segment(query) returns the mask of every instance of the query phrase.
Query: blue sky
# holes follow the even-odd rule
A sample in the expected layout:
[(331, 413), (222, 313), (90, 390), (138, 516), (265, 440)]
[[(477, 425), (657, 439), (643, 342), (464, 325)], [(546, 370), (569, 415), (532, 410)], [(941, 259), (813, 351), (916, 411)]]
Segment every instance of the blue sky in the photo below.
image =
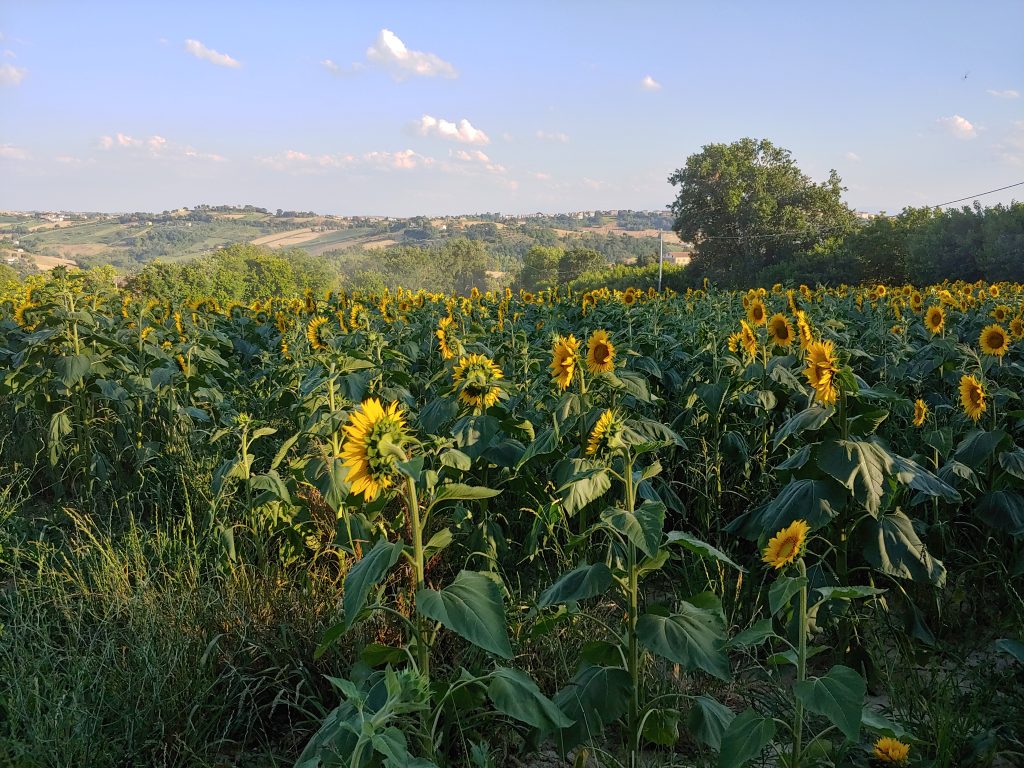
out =
[[(666, 178), (704, 144), (763, 137), (791, 150), (801, 168), (818, 181), (837, 168), (856, 209), (897, 211), (906, 205), (935, 204), (1024, 180), (1024, 2), (747, 3), (743, 2), (271, 3), (114, 3), (0, 2), (0, 209), (163, 210), (185, 205), (242, 203), (327, 213), (396, 215), (663, 208), (675, 195)], [(1021, 187), (983, 198), (986, 204), (1024, 198)]]

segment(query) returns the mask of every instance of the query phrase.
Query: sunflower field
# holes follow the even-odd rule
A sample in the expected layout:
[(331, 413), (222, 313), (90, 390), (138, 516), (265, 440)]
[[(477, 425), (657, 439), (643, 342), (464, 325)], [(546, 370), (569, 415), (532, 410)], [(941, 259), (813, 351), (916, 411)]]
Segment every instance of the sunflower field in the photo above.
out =
[(1024, 763), (1024, 285), (975, 283), (750, 290), (486, 292), (310, 295), (223, 306), (212, 299), (166, 303), (89, 283), (86, 273), (58, 273), (0, 298), (0, 575), (0, 757), (15, 765), (270, 765), (428, 768), (432, 766), (1006, 766)]

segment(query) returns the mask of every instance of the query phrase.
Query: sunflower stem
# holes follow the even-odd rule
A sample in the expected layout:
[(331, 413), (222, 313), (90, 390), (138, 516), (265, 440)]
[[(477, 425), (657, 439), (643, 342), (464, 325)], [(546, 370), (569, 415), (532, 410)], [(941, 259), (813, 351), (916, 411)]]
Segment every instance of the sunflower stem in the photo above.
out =
[[(636, 548), (631, 539), (627, 543), (628, 599), (628, 669), (631, 680), (631, 695), (628, 712), (629, 750), (628, 764), (630, 768), (635, 768), (639, 758), (640, 727), (639, 718), (639, 651), (637, 634), (638, 608), (638, 573)], [(633, 477), (633, 462), (631, 456), (627, 450), (624, 454), (625, 466), (625, 501), (628, 512), (632, 514), (635, 509), (635, 489)]]
[[(425, 568), (423, 536), (419, 507), (414, 479), (406, 476), (406, 483), (405, 494), (411, 522), (414, 554), (413, 563), (417, 592), (425, 588)], [(428, 639), (429, 631), (423, 618), (417, 610), (416, 625), (416, 648), (417, 664), (420, 673), (429, 686), (429, 643)]]
[[(807, 643), (807, 599), (808, 591), (806, 581), (807, 573), (804, 558), (800, 557), (797, 562), (800, 575), (804, 582), (800, 589), (799, 599), (797, 665), (797, 683), (803, 682), (806, 677)], [(802, 747), (803, 706), (801, 699), (796, 699), (793, 730), (793, 743), (792, 756), (789, 768), (799, 768), (801, 759)]]

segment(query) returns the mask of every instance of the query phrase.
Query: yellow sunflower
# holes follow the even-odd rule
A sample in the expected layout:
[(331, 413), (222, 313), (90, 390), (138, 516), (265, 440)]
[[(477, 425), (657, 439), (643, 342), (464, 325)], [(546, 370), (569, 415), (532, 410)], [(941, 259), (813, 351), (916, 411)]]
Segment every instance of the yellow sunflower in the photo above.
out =
[(945, 313), (941, 306), (933, 305), (925, 312), (924, 323), (925, 327), (934, 335), (939, 333), (943, 330), (945, 321)]
[(459, 391), (459, 399), (465, 404), (479, 410), (485, 409), (495, 404), (499, 398), (501, 389), (497, 382), (503, 378), (503, 371), (488, 357), (481, 354), (473, 354), (462, 357), (453, 372), (453, 379)]
[(452, 359), (455, 355), (455, 351), (452, 347), (448, 329), (454, 323), (454, 318), (450, 315), (440, 319), (438, 328), (435, 335), (438, 339), (438, 347), (443, 359), (447, 360)]
[(741, 320), (740, 341), (742, 347), (747, 356), (752, 357), (756, 356), (758, 347), (756, 334), (746, 321)]
[(998, 285), (993, 284), (989, 286), (988, 293), (993, 298), (998, 298), (1000, 294), (1000, 289)]
[(794, 339), (794, 330), (788, 318), (783, 313), (777, 313), (771, 317), (768, 323), (768, 329), (769, 335), (773, 342), (778, 346), (787, 347), (791, 345)]
[(897, 765), (905, 765), (908, 761), (910, 746), (894, 738), (886, 737), (882, 737), (877, 740), (874, 745), (874, 758), (878, 761), (884, 764)]
[(838, 360), (832, 341), (814, 341), (808, 346), (806, 358), (807, 366), (803, 373), (815, 391), (815, 397), (824, 404), (829, 405), (833, 404), (837, 401), (839, 390), (837, 375), (839, 371)]
[(327, 348), (321, 329), (328, 322), (326, 317), (318, 316), (310, 321), (307, 326), (305, 334), (313, 350), (320, 351)]
[(567, 337), (556, 337), (552, 353), (552, 360), (550, 364), (551, 376), (560, 389), (566, 390), (570, 385), (574, 377), (579, 353), (579, 343), (572, 334)]
[(638, 297), (633, 288), (628, 288), (622, 296), (621, 300), (624, 305), (630, 306), (636, 303)]
[(749, 302), (747, 310), (747, 318), (749, 322), (755, 326), (759, 326), (765, 324), (767, 318), (766, 309), (764, 304), (759, 297), (754, 297)]
[(1024, 338), (1024, 316), (1018, 315), (1011, 320), (1009, 324), (1009, 330), (1018, 339)]
[(803, 520), (796, 520), (792, 524), (778, 532), (775, 536), (771, 538), (763, 551), (762, 561), (776, 569), (780, 569), (796, 560), (800, 555), (810, 529), (808, 523)]
[(408, 440), (404, 417), (397, 402), (384, 407), (378, 398), (371, 398), (364, 401), (359, 408), (349, 414), (348, 422), (343, 428), (346, 437), (341, 451), (344, 465), (348, 470), (347, 481), (353, 494), (362, 494), (367, 502), (375, 500), (381, 492), (392, 485), (396, 471), (396, 456), (381, 449), (381, 442), (386, 439), (398, 447)]
[(1012, 308), (1004, 304), (1005, 305), (997, 305), (989, 315), (999, 323), (1005, 323), (1012, 313)]
[(923, 295), (918, 291), (914, 290), (910, 295), (910, 305), (913, 311), (916, 313), (920, 312), (923, 307)]
[(1009, 348), (1009, 338), (1006, 330), (996, 323), (983, 328), (979, 338), (979, 345), (983, 353), (993, 356), (1002, 357), (1006, 353)]
[(614, 362), (615, 348), (609, 338), (607, 331), (600, 329), (592, 333), (588, 341), (588, 348), (586, 361), (588, 370), (594, 375), (601, 373), (611, 373), (615, 367)]
[(918, 398), (915, 402), (914, 409), (913, 425), (916, 427), (922, 427), (929, 412), (927, 404), (922, 399)]
[(608, 449), (617, 447), (621, 441), (622, 424), (618, 421), (611, 410), (606, 410), (597, 421), (589, 436), (586, 454), (591, 456)]
[(802, 310), (796, 311), (797, 323), (797, 328), (801, 349), (806, 350), (813, 341), (813, 335), (809, 321), (807, 320), (806, 313)]
[(987, 409), (985, 392), (980, 382), (973, 376), (963, 375), (960, 382), (960, 396), (961, 404), (967, 416), (977, 422)]

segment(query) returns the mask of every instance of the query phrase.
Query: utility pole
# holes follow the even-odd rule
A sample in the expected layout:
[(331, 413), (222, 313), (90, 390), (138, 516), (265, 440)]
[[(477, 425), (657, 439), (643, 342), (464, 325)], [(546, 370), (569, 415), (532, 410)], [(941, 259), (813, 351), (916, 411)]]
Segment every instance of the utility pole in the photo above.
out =
[(660, 236), (659, 270), (658, 275), (658, 291), (661, 292), (662, 288), (663, 267), (664, 257), (664, 233), (661, 231)]

